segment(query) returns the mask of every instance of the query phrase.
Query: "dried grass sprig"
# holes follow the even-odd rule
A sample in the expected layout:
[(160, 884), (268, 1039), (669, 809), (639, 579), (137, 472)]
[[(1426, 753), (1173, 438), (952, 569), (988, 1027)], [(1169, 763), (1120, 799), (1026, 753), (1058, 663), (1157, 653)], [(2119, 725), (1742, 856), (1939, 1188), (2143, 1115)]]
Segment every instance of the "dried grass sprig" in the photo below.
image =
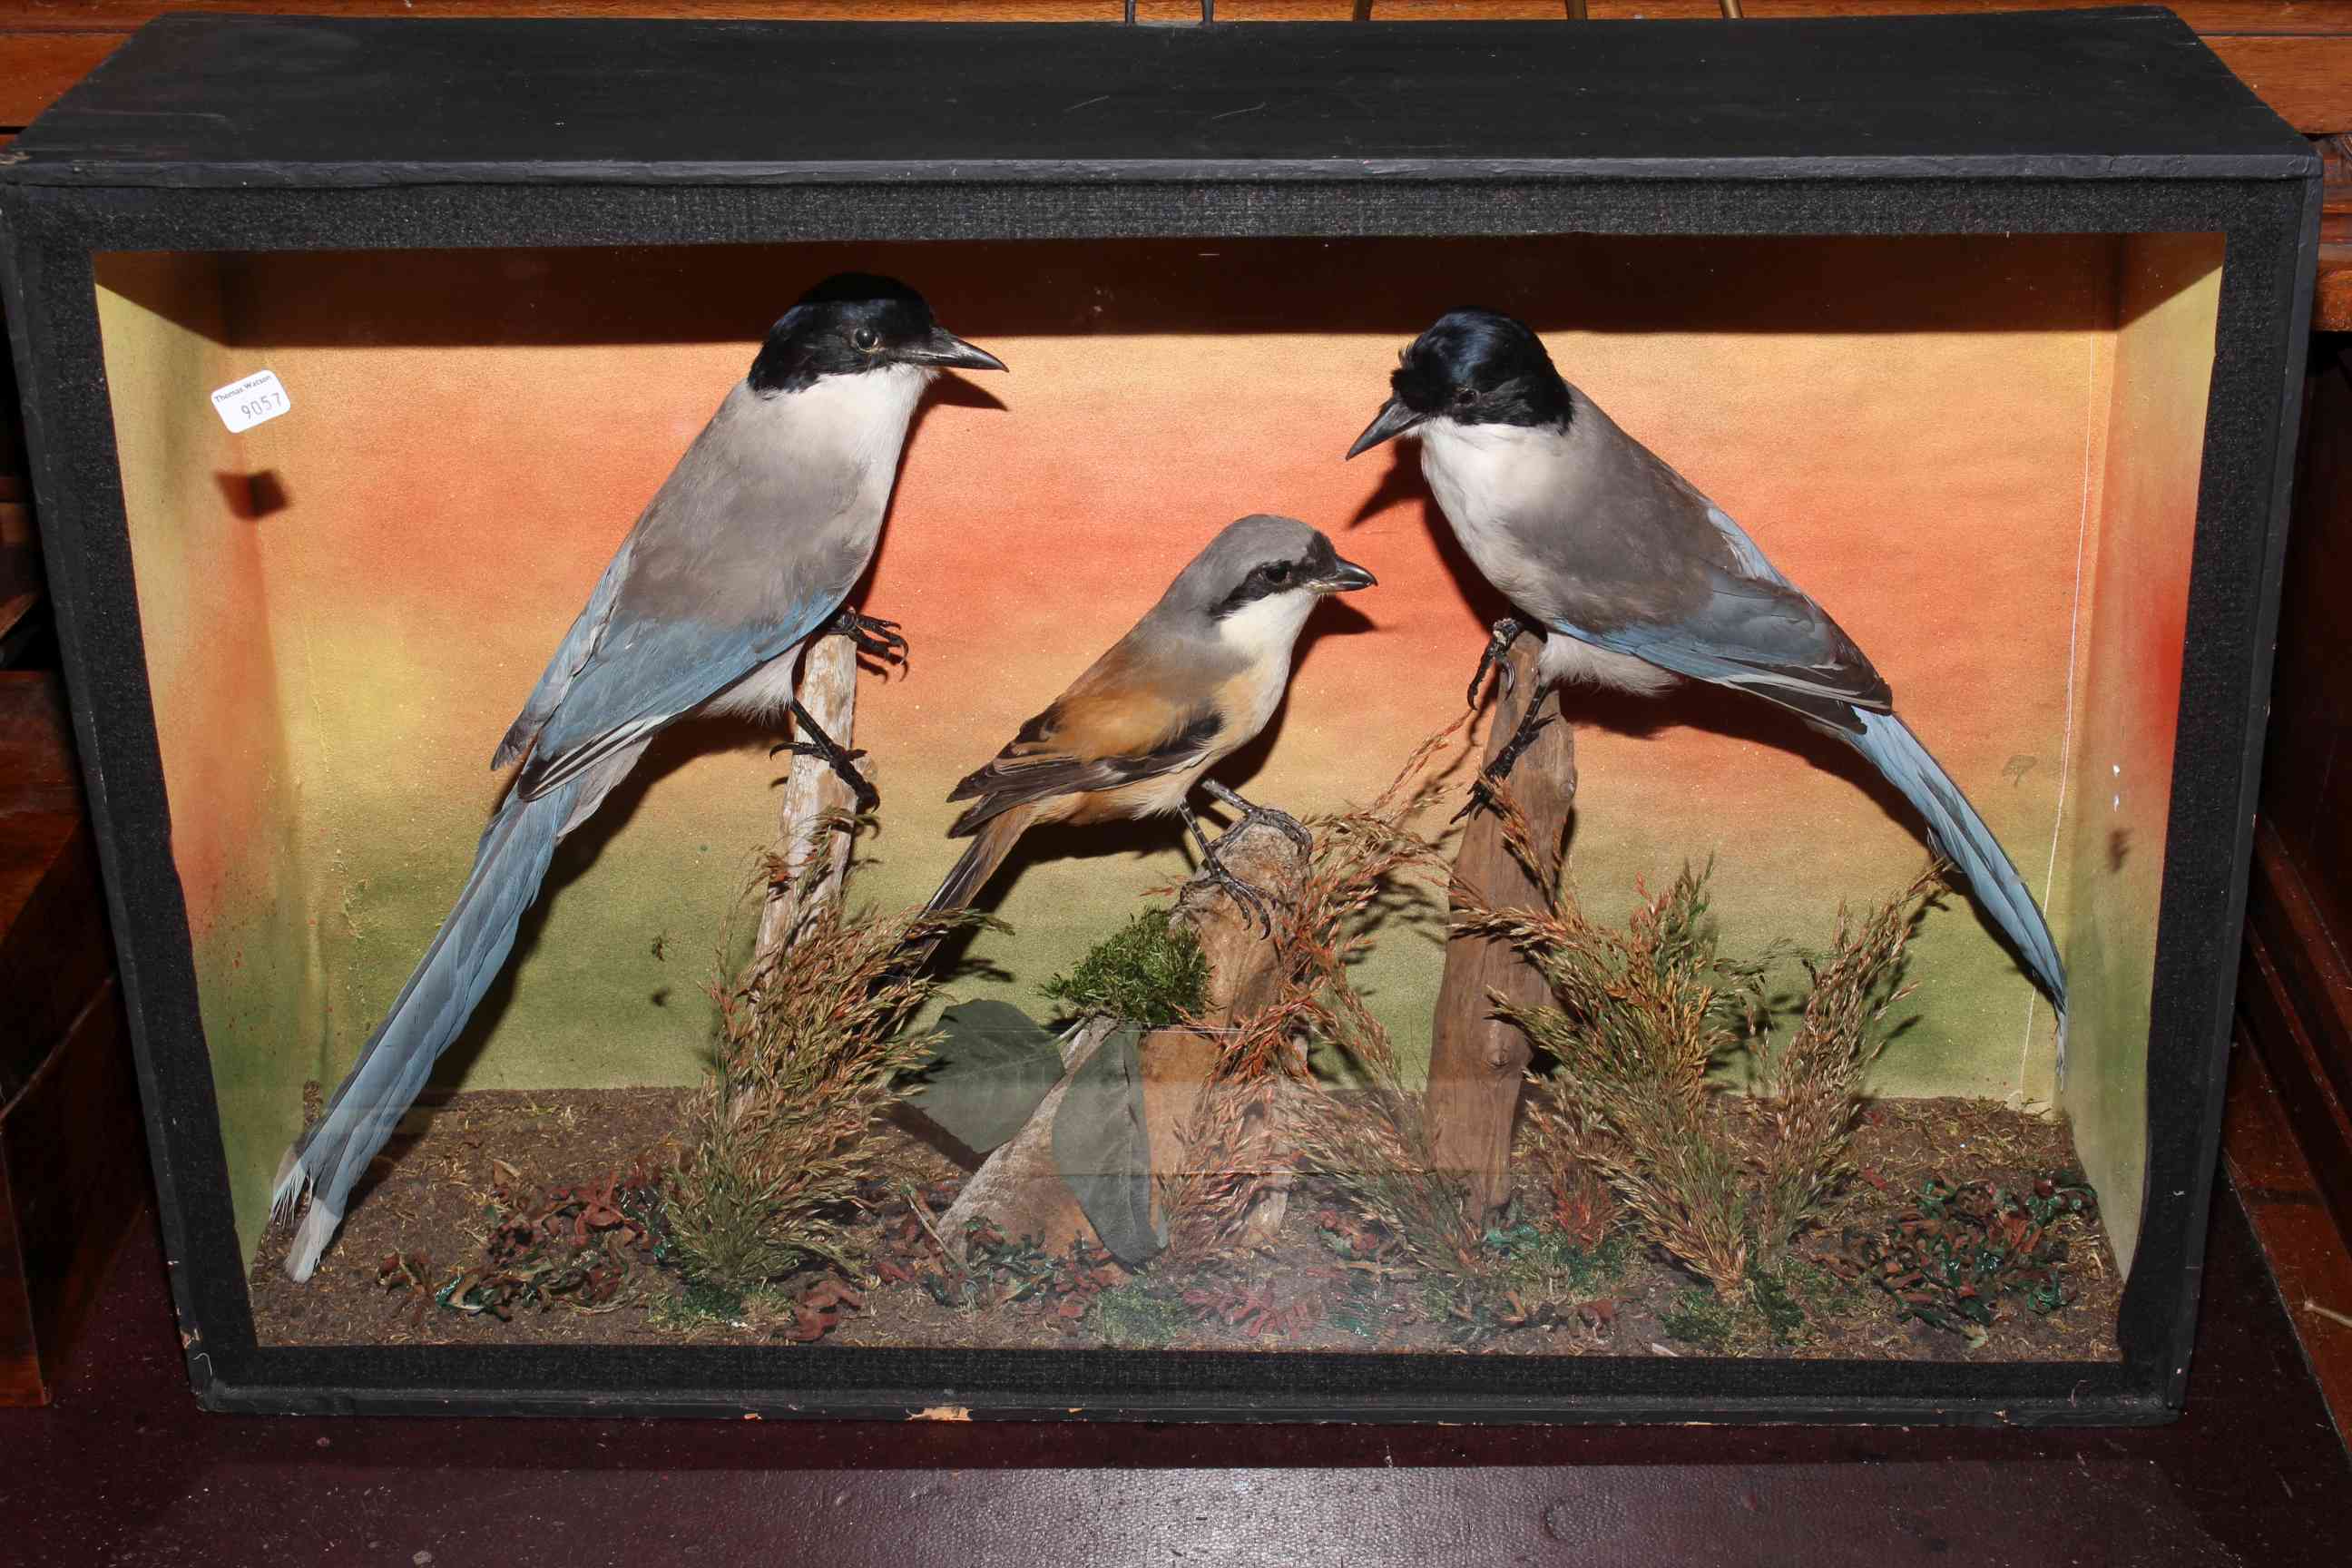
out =
[(1540, 1206), (1538, 1217), (1571, 1244), (1589, 1252), (1601, 1247), (1618, 1228), (1624, 1212), (1609, 1182), (1600, 1173), (1605, 1133), (1582, 1109), (1556, 1095), (1544, 1079), (1529, 1074), (1517, 1131), (1517, 1156), (1522, 1169), (1528, 1173)]
[[(1556, 1140), (1570, 1139), (1610, 1183), (1645, 1234), (1729, 1300), (1742, 1293), (1755, 1267), (1774, 1268), (1788, 1242), (1844, 1176), (1844, 1153), (1863, 1102), (1862, 1079), (1885, 1044), (1876, 1026), (1902, 991), (1887, 994), (1921, 910), (1937, 885), (1933, 871), (1858, 921), (1842, 910), (1832, 953), (1809, 965), (1812, 979), (1799, 1026), (1785, 1046), (1771, 1045), (1760, 966), (1721, 960), (1705, 892), (1707, 871), (1685, 868), (1664, 892), (1643, 901), (1621, 931), (1593, 923), (1565, 888), (1549, 912), (1468, 908), (1454, 929), (1509, 941), (1540, 964), (1553, 990), (1552, 1005), (1519, 1008), (1496, 998), (1500, 1013), (1559, 1061)], [(1721, 1113), (1714, 1069), (1741, 1047), (1755, 1053), (1761, 1123), (1747, 1136)]]
[[(1188, 1134), (1196, 1166), (1224, 1169), (1241, 1177), (1195, 1178), (1170, 1206), (1177, 1233), (1195, 1250), (1213, 1249), (1239, 1225), (1266, 1184), (1265, 1139), (1279, 1135), (1297, 1166), (1323, 1173), (1398, 1236), (1418, 1266), (1456, 1274), (1475, 1267), (1478, 1236), (1463, 1184), (1431, 1170), (1421, 1097), (1404, 1085), (1391, 1039), (1349, 978), (1384, 925), (1417, 904), (1435, 904), (1448, 871), (1440, 848), (1406, 825), (1440, 794), (1432, 766), (1467, 717), (1423, 742), (1390, 785), (1368, 807), (1313, 820), (1314, 845), (1297, 898), (1278, 913), (1276, 933), (1283, 978), (1272, 1001), (1235, 1025), (1224, 1047), (1217, 1081), (1227, 1092), (1204, 1095)], [(1320, 1082), (1307, 1069), (1307, 1042), (1327, 1046), (1360, 1081), (1347, 1089)]]
[(1774, 1047), (1769, 1034), (1759, 1034), (1754, 1046), (1759, 1104), (1769, 1131), (1756, 1227), (1764, 1265), (1774, 1268), (1798, 1229), (1853, 1170), (1846, 1157), (1864, 1103), (1863, 1080), (1888, 1043), (1883, 1025), (1886, 1013), (1912, 993), (1900, 980), (1910, 940), (1944, 886), (1941, 867), (1932, 866), (1898, 896), (1855, 919), (1841, 907), (1834, 947), (1826, 960), (1807, 963), (1811, 984), (1798, 1023), (1785, 1043)]
[[(877, 1173), (877, 1121), (913, 1090), (907, 1075), (927, 1062), (937, 1037), (906, 1025), (939, 984), (911, 961), (946, 932), (980, 918), (966, 912), (846, 915), (833, 900), (810, 897), (794, 920), (790, 945), (756, 957), (740, 975), (708, 986), (719, 1015), (711, 1070), (688, 1111), (678, 1166), (669, 1187), (668, 1220), (680, 1256), (696, 1276), (737, 1289), (756, 1288), (820, 1259), (851, 1270), (857, 1265), (848, 1216), (856, 1187)], [(857, 826), (848, 814), (829, 814), (812, 827), (812, 837)], [(763, 887), (780, 874), (785, 862), (771, 856), (763, 868)], [(803, 889), (813, 896), (824, 874), (819, 858)]]

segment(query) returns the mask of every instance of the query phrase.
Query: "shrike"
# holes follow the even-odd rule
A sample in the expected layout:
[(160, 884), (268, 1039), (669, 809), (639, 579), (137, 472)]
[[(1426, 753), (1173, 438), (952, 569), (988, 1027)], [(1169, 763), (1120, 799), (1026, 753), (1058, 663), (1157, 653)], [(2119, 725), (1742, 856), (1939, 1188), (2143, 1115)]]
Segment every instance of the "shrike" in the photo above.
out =
[(891, 624), (838, 611), (872, 558), (916, 402), (942, 367), (1003, 370), (1001, 362), (937, 325), (920, 296), (892, 279), (845, 274), (820, 283), (774, 324), (744, 378), (730, 390), (628, 533), (495, 753), (492, 768), (522, 762), (508, 796), (488, 823), (456, 904), (320, 1118), (284, 1156), (272, 1201), (280, 1215), (310, 1198), (284, 1265), (293, 1279), (308, 1279), (340, 1223), (351, 1191), (501, 968), (559, 840), (590, 816), (660, 729), (692, 712), (794, 716), (800, 751), (826, 759), (870, 807), (874, 796), (847, 753), (815, 725), (793, 697), (798, 651), (806, 638), (831, 630), (856, 636), (869, 651), (903, 647)]
[[(1572, 679), (1654, 694), (1686, 678), (1739, 689), (1776, 703), (1864, 754), (1925, 818), (1932, 847), (1952, 862), (2064, 1019), (2064, 971), (2041, 910), (1982, 817), (1893, 710), (1891, 689), (1838, 624), (1777, 570), (1738, 524), (1558, 374), (1540, 340), (1522, 322), (1491, 311), (1458, 310), (1444, 316), (1404, 350), (1386, 404), (1349, 451), (1349, 458), (1411, 430), (1421, 437), (1423, 472), (1467, 554), (1524, 618), (1499, 621), (1470, 689), (1474, 703), (1487, 670), (1530, 624), (1546, 635), (1538, 672), (1545, 685)], [(1496, 759), (1491, 776), (1501, 778), (1543, 725), (1531, 700), (1527, 721)]]
[[(1186, 802), (1207, 771), (1260, 733), (1282, 699), (1300, 629), (1321, 597), (1376, 584), (1372, 574), (1338, 556), (1326, 535), (1294, 519), (1256, 514), (1231, 523), (1179, 574), (1152, 609), (1045, 710), (1029, 720), (991, 762), (961, 781), (948, 798), (971, 802), (949, 832), (975, 837), (930, 902), (934, 910), (961, 908), (976, 896), (1025, 830), (1038, 824), (1097, 822), (1175, 813), (1192, 832), (1212, 878), (1262, 924), (1272, 923), (1262, 893), (1228, 870)], [(1296, 821), (1208, 780), (1205, 793), (1250, 819), (1270, 822), (1305, 846), (1308, 837)]]

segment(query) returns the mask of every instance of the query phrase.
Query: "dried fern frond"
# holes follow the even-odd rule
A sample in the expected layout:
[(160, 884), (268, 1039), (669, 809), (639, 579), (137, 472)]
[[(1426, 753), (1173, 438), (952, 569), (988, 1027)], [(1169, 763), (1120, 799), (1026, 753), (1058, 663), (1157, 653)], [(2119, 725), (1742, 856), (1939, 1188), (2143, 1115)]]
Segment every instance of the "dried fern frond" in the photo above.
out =
[(1742, 1287), (1748, 1258), (1746, 1172), (1739, 1152), (1718, 1139), (1709, 1113), (1708, 1075), (1719, 1058), (1739, 1043), (1718, 999), (1713, 927), (1706, 919), (1705, 872), (1685, 868), (1666, 890), (1638, 906), (1622, 932), (1594, 924), (1565, 889), (1549, 914), (1475, 910), (1465, 913), (1456, 929), (1507, 938), (1537, 959), (1552, 987), (1554, 1005), (1521, 1009), (1496, 996), (1499, 1012), (1559, 1061), (1562, 1091), (1595, 1138), (1593, 1159), (1646, 1234), (1728, 1297)]

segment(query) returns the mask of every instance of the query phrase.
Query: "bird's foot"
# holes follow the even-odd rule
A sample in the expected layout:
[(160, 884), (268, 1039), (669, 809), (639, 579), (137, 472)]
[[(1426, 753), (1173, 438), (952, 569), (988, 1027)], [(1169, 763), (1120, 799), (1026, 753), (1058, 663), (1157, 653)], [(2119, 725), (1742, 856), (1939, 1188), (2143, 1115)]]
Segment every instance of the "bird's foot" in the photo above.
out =
[(1471, 784), (1468, 802), (1450, 819), (1450, 823), (1459, 823), (1483, 808), (1501, 812), (1497, 791), (1519, 758), (1543, 731), (1552, 723), (1557, 716), (1542, 714), (1538, 707), (1531, 707), (1528, 716), (1496, 756)]
[(1477, 705), (1490, 672), (1499, 672), (1503, 694), (1507, 695), (1513, 688), (1514, 677), (1507, 662), (1508, 654), (1517, 640), (1528, 628), (1515, 617), (1506, 616), (1495, 621), (1490, 629), (1490, 639), (1481, 655), (1476, 669), (1467, 689), (1466, 705), (1475, 709)]
[[(1203, 872), (1270, 938), (1273, 933), (1273, 918), (1265, 894), (1229, 870), (1217, 851), (1229, 836), (1230, 832), (1213, 842), (1208, 839), (1196, 816), (1181, 802), (1176, 809), (1200, 848)], [(1260, 811), (1221, 785), (1210, 784), (1207, 792), (1223, 803), (1238, 806), (1246, 821), (1251, 813)], [(1305, 829), (1281, 813), (1266, 811), (1265, 816), (1278, 828), (1284, 821), (1302, 837), (1306, 837)]]
[(1470, 785), (1467, 801), (1449, 819), (1449, 826), (1462, 822), (1483, 809), (1495, 811), (1500, 816), (1499, 798), (1496, 790), (1501, 781), (1483, 772)]
[(868, 754), (862, 749), (845, 751), (812, 742), (778, 742), (770, 754), (787, 753), (823, 760), (853, 793), (862, 812), (871, 812), (879, 805), (878, 793), (854, 764)]
[(1313, 847), (1312, 834), (1293, 816), (1281, 810), (1251, 803), (1226, 786), (1213, 781), (1203, 783), (1203, 792), (1237, 814), (1236, 820), (1215, 842), (1222, 845), (1247, 826), (1256, 823), (1270, 826), (1284, 834), (1305, 854), (1311, 853)]
[(825, 634), (847, 636), (855, 641), (859, 654), (887, 663), (905, 664), (909, 647), (894, 621), (872, 617), (844, 608), (824, 627)]
[(1226, 868), (1213, 844), (1203, 847), (1202, 865), (1210, 878), (1268, 938), (1273, 934), (1273, 918), (1265, 895)]
[(868, 754), (862, 749), (846, 749), (833, 740), (795, 699), (789, 710), (803, 739), (781, 742), (771, 748), (771, 756), (784, 752), (822, 760), (851, 791), (861, 813), (869, 813), (878, 808), (880, 795), (855, 764)]

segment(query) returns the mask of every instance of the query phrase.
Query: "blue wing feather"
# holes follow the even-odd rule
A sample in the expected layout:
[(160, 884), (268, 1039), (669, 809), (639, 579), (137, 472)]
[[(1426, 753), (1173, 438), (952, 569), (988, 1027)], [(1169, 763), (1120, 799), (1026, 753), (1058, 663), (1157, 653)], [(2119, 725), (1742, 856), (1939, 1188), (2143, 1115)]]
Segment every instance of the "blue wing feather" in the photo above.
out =
[(543, 722), (517, 788), (534, 796), (577, 775), (597, 761), (690, 710), (791, 649), (824, 625), (839, 606), (839, 595), (820, 594), (805, 597), (777, 620), (752, 626), (721, 626), (707, 623), (614, 618), (593, 658), (573, 677), (561, 702)]
[(1710, 595), (1701, 609), (1671, 624), (1631, 625), (1595, 631), (1555, 619), (1550, 629), (1698, 680), (1746, 689), (1790, 709), (1861, 752), (1925, 818), (1932, 848), (1952, 863), (2063, 1017), (2066, 995), (2064, 970), (2042, 912), (1993, 834), (1953, 780), (1892, 710), (1891, 692), (1864, 657), (1832, 620), (1780, 574), (1740, 527), (1717, 507), (1707, 511), (1738, 573), (1709, 568)]

